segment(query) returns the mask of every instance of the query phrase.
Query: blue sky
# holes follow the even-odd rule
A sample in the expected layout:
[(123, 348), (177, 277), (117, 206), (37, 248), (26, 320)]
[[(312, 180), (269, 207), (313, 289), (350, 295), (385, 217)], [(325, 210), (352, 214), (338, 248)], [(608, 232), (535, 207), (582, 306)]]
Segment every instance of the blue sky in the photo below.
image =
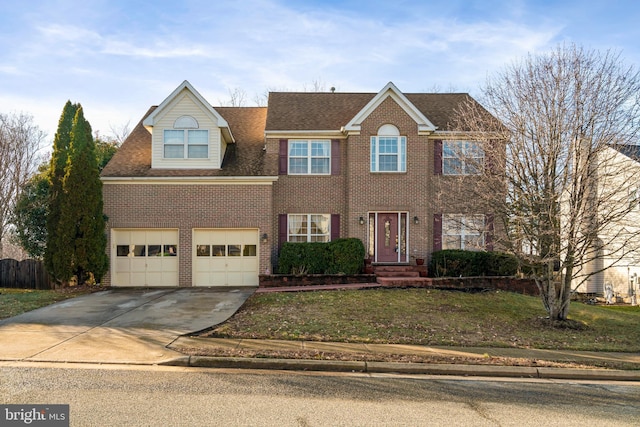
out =
[(310, 90), (315, 82), (347, 92), (377, 92), (390, 80), (404, 92), (456, 90), (478, 96), (486, 77), (530, 53), (547, 51), (566, 41), (592, 49), (618, 49), (626, 64), (640, 67), (640, 3), (635, 1), (457, 0), (346, 0), (306, 1), (284, 0), (189, 0), (185, 1), (145, 0), (0, 0), (0, 113), (23, 112), (33, 115), (35, 123), (48, 134), (47, 141), (52, 141), (62, 107), (68, 99), (82, 104), (93, 129), (106, 136), (129, 121), (134, 126), (150, 105), (157, 105), (186, 78), (214, 106), (229, 101), (229, 92), (238, 88), (246, 92), (246, 105), (252, 105), (269, 90)]

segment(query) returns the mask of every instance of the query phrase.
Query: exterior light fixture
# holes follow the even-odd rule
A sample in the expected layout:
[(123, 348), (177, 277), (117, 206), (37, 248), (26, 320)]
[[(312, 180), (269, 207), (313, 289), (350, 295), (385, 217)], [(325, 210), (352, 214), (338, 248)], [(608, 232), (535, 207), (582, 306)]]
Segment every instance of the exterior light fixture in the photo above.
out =
[(358, 222), (359, 220), (359, 224), (361, 225), (364, 225), (365, 224), (365, 220), (363, 216), (360, 216)]
[(413, 219), (414, 224), (417, 224), (415, 225), (419, 224), (419, 218), (416, 216), (414, 216)]
[(262, 234), (261, 238), (261, 242), (263, 243), (267, 243), (268, 239), (268, 237), (267, 233), (263, 233), (265, 234)]

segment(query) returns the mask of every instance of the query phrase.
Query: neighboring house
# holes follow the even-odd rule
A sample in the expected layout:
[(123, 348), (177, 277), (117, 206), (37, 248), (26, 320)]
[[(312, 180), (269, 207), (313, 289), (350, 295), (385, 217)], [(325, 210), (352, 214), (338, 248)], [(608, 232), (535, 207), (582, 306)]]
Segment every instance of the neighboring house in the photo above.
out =
[[(600, 157), (598, 169), (599, 183), (602, 193), (606, 199), (601, 208), (600, 215), (612, 218), (599, 232), (598, 239), (603, 248), (598, 252), (598, 258), (587, 264), (584, 272), (591, 275), (577, 291), (602, 295), (610, 288), (614, 296), (622, 298), (628, 302), (638, 290), (638, 278), (640, 274), (640, 145), (610, 145)], [(624, 213), (624, 215), (615, 215), (616, 210)]]
[(404, 94), (390, 82), (379, 93), (311, 93), (278, 92), (269, 94), (268, 107), (212, 107), (186, 80), (158, 106), (150, 108), (102, 173), (105, 213), (108, 217), (110, 269), (103, 282), (113, 286), (196, 286), (259, 285), (259, 275), (275, 271), (279, 248), (283, 242), (327, 241), (340, 237), (360, 237), (374, 263), (409, 264), (442, 248), (492, 249), (493, 215), (480, 209), (474, 199), (455, 204), (447, 193), (447, 180), (480, 174), (485, 155), (481, 145), (449, 127), (460, 104), (474, 101), (468, 94)]

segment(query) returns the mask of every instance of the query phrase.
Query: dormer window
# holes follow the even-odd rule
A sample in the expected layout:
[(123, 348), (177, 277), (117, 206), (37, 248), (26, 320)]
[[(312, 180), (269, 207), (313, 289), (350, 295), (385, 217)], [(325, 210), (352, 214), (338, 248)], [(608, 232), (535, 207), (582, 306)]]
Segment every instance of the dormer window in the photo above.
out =
[(164, 159), (207, 159), (209, 155), (208, 151), (209, 143), (209, 130), (200, 130), (197, 120), (191, 116), (182, 116), (175, 120), (173, 129), (164, 129)]

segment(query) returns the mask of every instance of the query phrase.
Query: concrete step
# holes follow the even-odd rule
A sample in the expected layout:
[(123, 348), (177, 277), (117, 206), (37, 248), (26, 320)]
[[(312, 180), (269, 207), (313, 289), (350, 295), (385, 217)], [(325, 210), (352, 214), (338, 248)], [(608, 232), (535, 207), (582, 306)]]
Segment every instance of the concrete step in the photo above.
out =
[(426, 272), (426, 266), (406, 265), (375, 265), (374, 268), (374, 274), (378, 277), (384, 277), (413, 278), (420, 277), (420, 271)]
[(430, 286), (432, 282), (432, 278), (420, 277), (377, 277), (376, 282), (383, 286), (390, 287), (426, 287)]
[(375, 273), (377, 277), (419, 277), (420, 273), (417, 271), (383, 271), (375, 270)]
[(409, 265), (374, 265), (375, 272), (380, 271), (410, 271), (414, 270), (415, 266)]

